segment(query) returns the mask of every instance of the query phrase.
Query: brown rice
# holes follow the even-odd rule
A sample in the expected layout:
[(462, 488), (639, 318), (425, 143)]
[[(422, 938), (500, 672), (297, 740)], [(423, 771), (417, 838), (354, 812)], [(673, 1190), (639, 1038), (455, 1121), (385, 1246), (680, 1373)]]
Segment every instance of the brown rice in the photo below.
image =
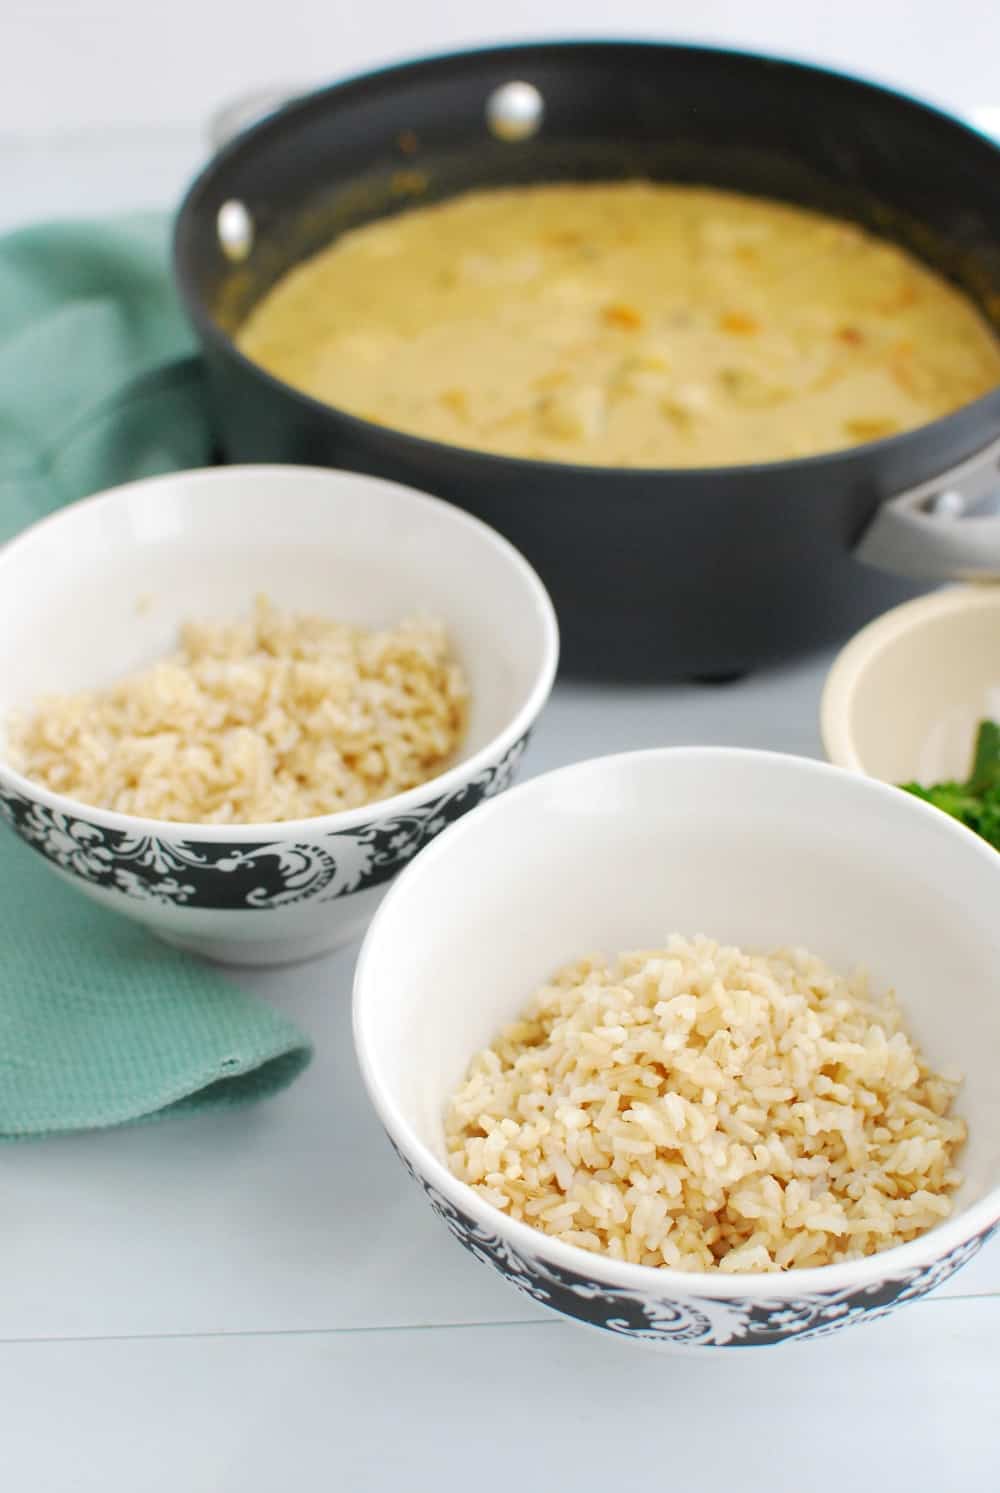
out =
[(103, 690), (43, 699), (29, 716), (11, 723), (11, 758), (21, 772), (48, 788), (88, 804), (153, 819), (207, 823), (254, 823), (323, 815), (354, 808), (406, 791), (441, 773), (453, 757), (465, 731), (467, 688), (441, 623), (414, 619), (377, 632), (313, 616), (280, 613), (259, 597), (250, 621), (228, 625), (184, 624), (178, 653)]
[(494, 1206), (560, 1240), (625, 1261), (687, 1270), (774, 1271), (846, 1261), (912, 1239), (948, 1215), (959, 1176), (952, 1163), (967, 1131), (950, 1110), (959, 1080), (932, 1072), (904, 1031), (893, 996), (875, 1000), (862, 973), (844, 979), (800, 948), (753, 955), (708, 940), (672, 937), (665, 948), (624, 953), (614, 962), (591, 956), (565, 968), (537, 992), (524, 1014), (475, 1058), (446, 1115), (450, 1168)]

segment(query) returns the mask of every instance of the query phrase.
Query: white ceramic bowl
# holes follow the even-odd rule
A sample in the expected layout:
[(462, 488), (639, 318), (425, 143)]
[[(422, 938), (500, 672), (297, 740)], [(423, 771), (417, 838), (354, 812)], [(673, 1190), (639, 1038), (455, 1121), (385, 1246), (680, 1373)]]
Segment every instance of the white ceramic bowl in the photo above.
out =
[(354, 811), (282, 823), (229, 826), (168, 823), (91, 808), (34, 784), (6, 763), (0, 738), (0, 809), (18, 834), (85, 894), (152, 927), (161, 936), (213, 958), (240, 963), (271, 964), (313, 956), (360, 933), (393, 875), (437, 832), (480, 800), (507, 787), (554, 680), (559, 638), (551, 602), (534, 572), (510, 544), (480, 522), (439, 500), (375, 478), (308, 468), (253, 466), (180, 473), (138, 482), (67, 507), (28, 530), (0, 551), (0, 631), (6, 648), (0, 688), (0, 723), (44, 693), (100, 686), (173, 650), (182, 619), (232, 620), (263, 592), (279, 607), (307, 610), (374, 627), (420, 611), (446, 623), (472, 690), (470, 722), (460, 759), (447, 772), (411, 791)]
[[(537, 778), (452, 826), (399, 878), (368, 931), (356, 969), (353, 1029), (364, 1079), (391, 1141), (436, 1210), (463, 1244), (536, 1300), (590, 1325), (666, 1347), (754, 1346), (818, 1336), (879, 1315), (928, 1291), (976, 1252), (1000, 1219), (1000, 1095), (995, 1076), (1000, 1033), (997, 969), (1000, 962), (1000, 856), (940, 812), (879, 783), (804, 759), (740, 750), (682, 748), (601, 758)], [(442, 1112), (473, 1054), (489, 1042), (554, 968), (579, 954), (657, 944), (671, 932), (703, 933), (753, 949), (800, 943), (842, 971), (864, 964), (880, 988), (895, 987), (912, 1030), (934, 1062), (959, 1065), (966, 1077), (959, 1104), (971, 1132), (961, 1163), (967, 1179), (952, 1217), (918, 1240), (855, 1262), (777, 1275), (694, 1274), (622, 1263), (572, 1247), (506, 1217), (450, 1173), (445, 1160)]]
[(833, 763), (889, 782), (963, 780), (969, 775), (977, 724), (985, 715), (1000, 718), (1000, 587), (992, 585), (953, 586), (890, 610), (859, 632), (838, 655), (828, 677), (821, 704), (821, 731), (827, 755)]

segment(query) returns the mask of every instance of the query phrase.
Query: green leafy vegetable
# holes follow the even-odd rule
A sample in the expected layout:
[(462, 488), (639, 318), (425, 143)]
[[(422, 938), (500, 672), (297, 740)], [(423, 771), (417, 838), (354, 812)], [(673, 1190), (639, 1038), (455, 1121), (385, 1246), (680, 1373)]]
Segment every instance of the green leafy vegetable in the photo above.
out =
[(954, 817), (1000, 850), (1000, 726), (992, 720), (984, 720), (979, 723), (970, 775), (966, 783), (947, 781), (927, 786), (912, 782), (901, 784), (902, 788)]

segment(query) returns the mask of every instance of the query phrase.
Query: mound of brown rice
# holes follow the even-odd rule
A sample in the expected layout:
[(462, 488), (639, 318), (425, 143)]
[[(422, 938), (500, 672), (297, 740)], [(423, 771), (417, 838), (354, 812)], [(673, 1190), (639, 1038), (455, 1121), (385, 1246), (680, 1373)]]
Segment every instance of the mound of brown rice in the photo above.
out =
[(249, 823), (325, 815), (389, 797), (423, 783), (446, 768), (465, 730), (468, 691), (442, 625), (431, 620), (411, 620), (378, 632), (317, 617), (280, 613), (259, 597), (250, 621), (226, 625), (184, 624), (178, 653), (103, 690), (44, 699), (27, 718), (11, 723), (11, 760), (24, 774), (52, 790), (93, 805), (155, 819), (207, 823)]
[(967, 1131), (950, 1112), (959, 1080), (932, 1073), (903, 1029), (893, 998), (872, 999), (863, 973), (843, 979), (806, 951), (790, 948), (759, 956), (710, 941), (673, 936), (664, 949), (627, 952), (611, 963), (594, 956), (560, 970), (535, 996), (523, 1016), (476, 1058), (446, 1114), (447, 1144), (451, 1169), (498, 1209), (561, 1240), (629, 1262), (687, 1270), (774, 1271), (846, 1261), (911, 1239), (950, 1214), (950, 1194), (961, 1180), (952, 1163)]

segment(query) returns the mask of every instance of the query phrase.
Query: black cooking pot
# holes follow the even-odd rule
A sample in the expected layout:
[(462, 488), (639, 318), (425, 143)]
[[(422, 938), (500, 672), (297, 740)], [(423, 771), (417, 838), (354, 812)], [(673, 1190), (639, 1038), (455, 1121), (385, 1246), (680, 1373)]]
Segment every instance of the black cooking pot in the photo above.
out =
[(349, 226), (474, 187), (545, 180), (644, 177), (713, 184), (789, 200), (860, 221), (912, 249), (967, 290), (996, 325), (1000, 323), (1000, 148), (940, 112), (878, 87), (813, 67), (720, 50), (644, 43), (584, 42), (505, 47), (415, 62), (346, 82), (297, 100), (250, 128), (222, 149), (190, 189), (176, 221), (175, 262), (179, 290), (202, 339), (224, 455), (230, 460), (305, 462), (377, 473), (444, 496), (505, 532), (535, 565), (552, 591), (562, 626), (564, 663), (571, 672), (618, 678), (729, 675), (841, 636), (917, 588), (912, 580), (1000, 570), (1000, 520), (982, 515), (1000, 457), (1000, 390), (911, 433), (828, 455), (762, 465), (689, 470), (610, 469), (508, 458), (436, 443), (371, 423), (302, 395), (241, 356), (230, 336), (255, 301), (291, 266)]

